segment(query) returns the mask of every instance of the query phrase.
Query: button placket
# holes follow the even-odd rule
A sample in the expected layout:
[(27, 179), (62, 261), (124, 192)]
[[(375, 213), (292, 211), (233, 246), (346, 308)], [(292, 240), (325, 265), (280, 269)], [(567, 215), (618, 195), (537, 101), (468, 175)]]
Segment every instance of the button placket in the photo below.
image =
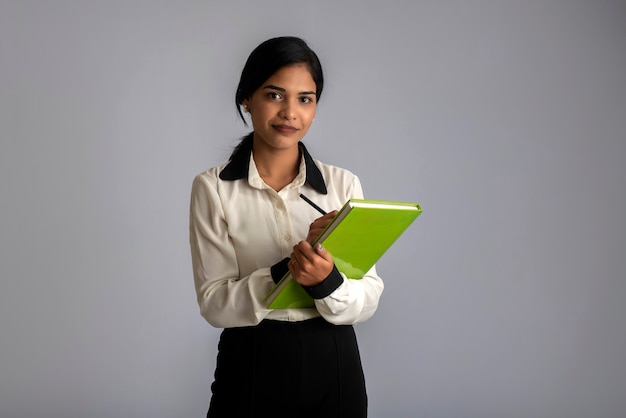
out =
[(286, 257), (291, 254), (292, 242), (292, 236), (293, 236), (291, 224), (285, 203), (279, 195), (274, 195), (274, 203), (273, 203), (276, 221), (277, 221), (278, 233), (282, 255)]

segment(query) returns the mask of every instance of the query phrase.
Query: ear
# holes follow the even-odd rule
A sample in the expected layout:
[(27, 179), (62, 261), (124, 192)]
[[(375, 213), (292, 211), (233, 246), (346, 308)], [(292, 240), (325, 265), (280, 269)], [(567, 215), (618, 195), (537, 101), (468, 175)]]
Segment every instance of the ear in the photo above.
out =
[(249, 99), (244, 99), (241, 104), (245, 113), (249, 113), (250, 112)]

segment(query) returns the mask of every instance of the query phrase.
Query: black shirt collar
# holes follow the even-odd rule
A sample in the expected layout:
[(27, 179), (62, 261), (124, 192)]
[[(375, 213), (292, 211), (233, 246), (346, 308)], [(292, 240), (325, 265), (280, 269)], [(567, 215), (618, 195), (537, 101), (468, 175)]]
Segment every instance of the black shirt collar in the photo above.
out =
[[(250, 159), (252, 151), (252, 141), (245, 141), (238, 150), (234, 154), (227, 165), (219, 174), (220, 179), (228, 181), (232, 181), (247, 178), (249, 169)], [(306, 169), (306, 182), (312, 187), (320, 193), (327, 194), (327, 188), (323, 176), (302, 142), (299, 142), (300, 153), (304, 157)]]

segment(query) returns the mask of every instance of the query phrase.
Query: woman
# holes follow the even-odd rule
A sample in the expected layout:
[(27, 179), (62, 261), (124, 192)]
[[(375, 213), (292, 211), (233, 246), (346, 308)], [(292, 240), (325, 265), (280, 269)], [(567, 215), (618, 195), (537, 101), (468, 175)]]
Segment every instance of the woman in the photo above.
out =
[[(365, 385), (353, 324), (366, 320), (375, 312), (384, 284), (373, 269), (361, 280), (347, 280), (334, 266), (332, 256), (321, 247), (312, 248), (311, 243), (336, 214), (335, 210), (322, 217), (300, 197), (301, 192), (326, 210), (340, 208), (349, 198), (363, 198), (360, 180), (349, 171), (314, 160), (301, 141), (313, 122), (323, 87), (323, 75), (319, 59), (303, 40), (293, 37), (281, 37), (265, 41), (252, 52), (244, 67), (236, 94), (236, 106), (245, 124), (244, 110), (249, 116), (254, 129), (235, 149), (228, 162), (199, 174), (193, 181), (190, 214), (190, 239), (195, 283), (201, 314), (213, 326), (222, 328), (208, 417), (365, 417), (367, 408)], [(262, 300), (287, 271), (315, 299), (315, 309), (269, 310)]]

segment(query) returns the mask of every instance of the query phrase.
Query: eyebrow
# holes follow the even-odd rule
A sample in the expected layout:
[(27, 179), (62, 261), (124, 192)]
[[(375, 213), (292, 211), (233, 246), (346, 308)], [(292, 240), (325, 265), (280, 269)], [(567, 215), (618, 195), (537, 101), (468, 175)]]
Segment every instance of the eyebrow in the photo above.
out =
[[(262, 88), (267, 89), (271, 89), (276, 90), (282, 92), (286, 92), (286, 90), (284, 88), (273, 85), (267, 85)], [(301, 95), (316, 95), (316, 92), (312, 91), (303, 91), (298, 93)]]

